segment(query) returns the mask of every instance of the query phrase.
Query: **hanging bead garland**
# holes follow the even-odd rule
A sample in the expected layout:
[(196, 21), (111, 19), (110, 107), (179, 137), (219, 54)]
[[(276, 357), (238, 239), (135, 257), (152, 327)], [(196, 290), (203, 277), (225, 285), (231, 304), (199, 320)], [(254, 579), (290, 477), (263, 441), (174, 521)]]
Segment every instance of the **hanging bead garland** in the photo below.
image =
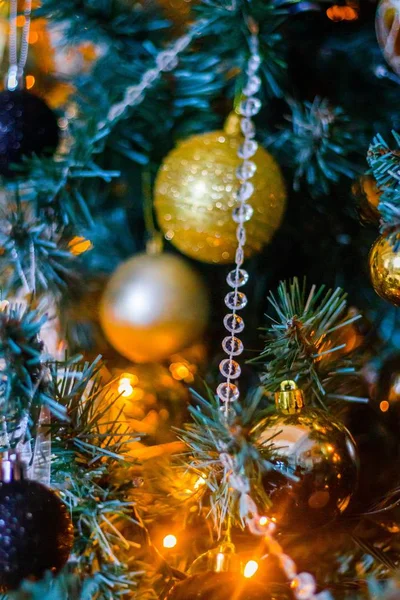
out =
[(244, 248), (246, 241), (245, 223), (250, 220), (253, 214), (253, 207), (248, 203), (255, 189), (251, 181), (257, 169), (255, 162), (251, 160), (258, 148), (258, 144), (255, 140), (255, 128), (252, 118), (261, 110), (261, 101), (254, 96), (259, 90), (261, 86), (261, 80), (257, 73), (261, 63), (261, 59), (258, 50), (258, 37), (254, 35), (250, 39), (251, 53), (246, 69), (247, 81), (243, 90), (243, 98), (239, 108), (241, 116), (240, 127), (244, 137), (243, 142), (238, 149), (238, 156), (242, 161), (235, 172), (239, 185), (235, 197), (237, 203), (232, 212), (232, 217), (237, 225), (236, 235), (238, 244), (235, 256), (235, 268), (227, 275), (227, 283), (232, 289), (225, 297), (225, 304), (232, 312), (226, 315), (224, 319), (224, 326), (230, 334), (222, 341), (222, 346), (228, 357), (222, 360), (219, 366), (220, 371), (225, 379), (217, 388), (218, 397), (225, 405), (225, 411), (228, 412), (228, 404), (239, 399), (239, 389), (235, 381), (239, 378), (241, 371), (240, 364), (233, 358), (240, 355), (244, 351), (243, 343), (237, 336), (244, 328), (244, 321), (237, 313), (247, 305), (247, 296), (239, 290), (248, 282), (249, 275), (242, 267), (244, 260)]
[[(256, 165), (251, 159), (257, 151), (258, 145), (255, 139), (255, 128), (252, 118), (261, 110), (261, 101), (255, 97), (261, 86), (261, 80), (257, 73), (261, 63), (258, 38), (254, 32), (250, 39), (250, 55), (246, 70), (247, 80), (243, 90), (243, 97), (239, 109), (241, 117), (240, 125), (244, 138), (238, 150), (238, 156), (242, 161), (235, 172), (239, 185), (235, 195), (236, 205), (232, 212), (232, 217), (237, 225), (236, 235), (238, 244), (235, 257), (235, 268), (227, 275), (227, 283), (232, 289), (225, 297), (225, 305), (232, 311), (224, 317), (224, 326), (230, 334), (223, 339), (222, 346), (228, 357), (220, 362), (219, 369), (225, 380), (217, 387), (217, 394), (222, 403), (222, 408), (227, 419), (229, 415), (229, 405), (239, 399), (240, 392), (237, 381), (241, 373), (241, 367), (235, 358), (243, 352), (244, 348), (242, 341), (236, 336), (244, 330), (244, 322), (238, 312), (247, 305), (247, 296), (240, 290), (248, 281), (249, 275), (242, 267), (244, 260), (244, 247), (246, 243), (245, 223), (250, 220), (253, 214), (253, 207), (248, 203), (255, 189), (251, 181), (256, 171)], [(326, 592), (316, 594), (316, 581), (312, 574), (306, 572), (298, 573), (294, 561), (284, 553), (283, 547), (272, 537), (276, 527), (272, 519), (259, 514), (257, 506), (250, 495), (251, 487), (248, 478), (243, 475), (235, 457), (229, 454), (224, 444), (220, 443), (220, 460), (229, 484), (239, 495), (239, 504), (241, 508), (241, 515), (249, 530), (254, 536), (263, 536), (269, 547), (270, 553), (276, 556), (289, 582), (296, 600), (322, 600)]]

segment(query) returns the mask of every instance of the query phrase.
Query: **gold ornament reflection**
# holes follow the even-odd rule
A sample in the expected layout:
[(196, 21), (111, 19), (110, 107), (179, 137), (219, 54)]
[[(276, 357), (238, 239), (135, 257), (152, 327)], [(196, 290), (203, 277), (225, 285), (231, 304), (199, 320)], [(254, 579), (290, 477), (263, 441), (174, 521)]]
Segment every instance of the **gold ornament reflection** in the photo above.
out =
[(369, 264), (371, 281), (374, 289), (379, 296), (397, 306), (400, 306), (400, 250), (394, 250), (394, 243), (400, 240), (391, 240), (382, 234), (376, 241), (372, 247), (369, 256)]

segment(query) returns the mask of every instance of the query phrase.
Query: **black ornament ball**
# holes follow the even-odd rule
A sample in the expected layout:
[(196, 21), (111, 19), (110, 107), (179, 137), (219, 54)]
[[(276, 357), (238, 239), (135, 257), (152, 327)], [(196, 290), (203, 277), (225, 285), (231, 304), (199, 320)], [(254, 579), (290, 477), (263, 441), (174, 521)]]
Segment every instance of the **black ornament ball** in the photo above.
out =
[(56, 116), (43, 99), (25, 90), (0, 92), (0, 175), (9, 176), (13, 174), (13, 165), (20, 163), (23, 157), (34, 155), (50, 155), (54, 153), (59, 141), (59, 131)]
[(272, 596), (266, 592), (265, 587), (253, 581), (244, 578), (237, 573), (227, 572), (216, 573), (214, 572), (205, 572), (203, 573), (194, 575), (174, 585), (167, 596), (166, 600), (267, 600)]
[(264, 419), (253, 430), (259, 445), (274, 446), (274, 458), (275, 470), (269, 470), (263, 477), (263, 487), (272, 502), (272, 507), (265, 507), (266, 514), (275, 517), (278, 526), (296, 533), (325, 525), (341, 514), (347, 507), (356, 488), (358, 472), (358, 458), (355, 443), (349, 431), (337, 419), (321, 410), (304, 407), (301, 411), (291, 414), (278, 413)]
[(73, 543), (73, 528), (71, 520), (65, 506), (54, 492), (38, 482), (26, 480), (8, 482), (0, 482), (0, 590), (5, 591), (17, 588), (24, 578), (40, 579), (46, 571), (58, 572), (67, 562)]

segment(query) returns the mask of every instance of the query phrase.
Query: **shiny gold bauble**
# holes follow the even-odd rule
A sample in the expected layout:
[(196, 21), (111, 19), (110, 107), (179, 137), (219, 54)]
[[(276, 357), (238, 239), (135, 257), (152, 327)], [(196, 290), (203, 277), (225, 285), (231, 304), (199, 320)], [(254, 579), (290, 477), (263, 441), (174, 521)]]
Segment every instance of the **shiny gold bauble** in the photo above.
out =
[(354, 196), (357, 201), (359, 217), (362, 223), (369, 223), (378, 224), (380, 219), (380, 214), (378, 207), (382, 191), (378, 187), (375, 179), (370, 175), (364, 175), (357, 180), (352, 186), (352, 191)]
[(372, 247), (369, 256), (369, 265), (371, 281), (374, 289), (379, 296), (397, 306), (400, 306), (400, 250), (394, 250), (394, 246), (395, 240), (390, 240), (382, 234), (375, 242)]
[(206, 327), (209, 310), (207, 292), (201, 279), (191, 267), (182, 258), (169, 254), (142, 254), (133, 257), (122, 264), (112, 276), (105, 289), (100, 306), (100, 320), (104, 333), (112, 345), (119, 353), (135, 362), (155, 362), (164, 360), (174, 353), (188, 346), (200, 337)]
[(358, 461), (355, 443), (349, 431), (331, 415), (321, 410), (304, 406), (304, 397), (294, 382), (284, 382), (288, 389), (281, 387), (281, 393), (296, 397), (295, 403), (285, 405), (285, 398), (281, 395), (277, 413), (263, 419), (253, 429), (252, 434), (261, 448), (265, 445), (273, 448), (274, 455), (271, 461), (275, 465), (275, 470), (268, 470), (262, 480), (264, 490), (272, 502), (272, 506), (264, 508), (266, 515), (275, 518), (278, 526), (296, 533), (325, 525), (341, 514), (347, 507), (356, 487), (358, 471)]
[(268, 600), (271, 596), (264, 587), (260, 584), (244, 578), (236, 573), (226, 572), (221, 573), (209, 572), (194, 575), (180, 582), (176, 583), (167, 596), (166, 600)]
[[(155, 208), (159, 224), (167, 239), (186, 255), (201, 261), (212, 263), (230, 263), (234, 261), (237, 244), (236, 233), (237, 225), (232, 219), (232, 210), (235, 205), (235, 192), (238, 186), (235, 172), (241, 161), (237, 156), (238, 147), (244, 139), (239, 135), (227, 133), (221, 130), (192, 136), (179, 144), (166, 158), (158, 174), (155, 186)], [(255, 189), (249, 201), (254, 211), (252, 218), (246, 223), (247, 241), (245, 251), (247, 256), (259, 251), (269, 242), (282, 220), (286, 198), (285, 186), (280, 169), (271, 155), (260, 147), (250, 160), (255, 163), (257, 169), (251, 181)]]
[(381, 0), (376, 13), (376, 19), (375, 23), (378, 42), (386, 60), (396, 73), (400, 74), (400, 0)]

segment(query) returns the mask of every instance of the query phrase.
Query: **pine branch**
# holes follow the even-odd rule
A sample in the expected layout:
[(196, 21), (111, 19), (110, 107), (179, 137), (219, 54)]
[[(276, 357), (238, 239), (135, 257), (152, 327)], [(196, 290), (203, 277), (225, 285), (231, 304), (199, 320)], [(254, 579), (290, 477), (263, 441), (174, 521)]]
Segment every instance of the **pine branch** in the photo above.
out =
[(0, 597), (3, 600), (91, 600), (98, 597), (98, 585), (95, 578), (82, 580), (75, 574), (69, 573), (68, 567), (56, 577), (49, 573), (43, 580), (36, 582), (25, 581), (19, 590)]
[[(82, 577), (93, 576), (97, 582), (98, 588), (97, 598), (109, 600), (123, 596), (135, 588), (140, 572), (133, 568), (131, 554), (138, 541), (130, 536), (131, 529), (136, 537), (141, 525), (135, 515), (135, 503), (132, 496), (134, 488), (140, 484), (140, 480), (127, 476), (127, 469), (133, 465), (125, 460), (126, 444), (135, 441), (124, 426), (117, 421), (109, 422), (110, 408), (118, 398), (103, 385), (100, 372), (102, 363), (98, 360), (91, 364), (59, 364), (53, 373), (55, 400), (65, 407), (69, 418), (67, 423), (55, 421), (51, 424), (53, 453), (52, 476), (54, 485), (59, 488), (61, 496), (70, 509), (75, 529), (74, 561), (76, 570)], [(119, 467), (124, 467), (122, 478), (118, 473)]]
[(234, 459), (238, 475), (247, 480), (254, 500), (264, 506), (270, 503), (261, 483), (262, 475), (275, 468), (271, 461), (274, 453), (272, 440), (263, 440), (262, 446), (252, 435), (252, 428), (263, 418), (262, 402), (263, 394), (261, 390), (246, 399), (241, 406), (234, 404), (228, 422), (222, 413), (218, 399), (209, 389), (207, 400), (193, 391), (196, 405), (189, 408), (193, 422), (186, 425), (184, 430), (179, 432), (179, 436), (189, 449), (188, 454), (183, 456), (187, 468), (205, 481), (203, 493), (208, 497), (210, 512), (220, 534), (230, 524), (241, 524), (241, 518), (245, 511), (245, 507), (239, 503), (241, 494), (231, 488), (230, 477), (231, 473), (226, 471), (222, 458), (222, 454), (228, 454)]
[(325, 291), (324, 285), (318, 289), (314, 286), (307, 292), (305, 280), (301, 286), (297, 278), (289, 282), (281, 282), (276, 295), (271, 293), (268, 300), (275, 313), (270, 319), (271, 325), (263, 329), (265, 337), (265, 349), (255, 361), (263, 365), (262, 382), (267, 391), (274, 392), (278, 389), (281, 381), (287, 379), (294, 379), (312, 402), (326, 407), (326, 401), (337, 399), (359, 401), (366, 400), (333, 393), (335, 377), (353, 373), (355, 368), (349, 355), (344, 355), (346, 348), (346, 342), (338, 342), (338, 337), (345, 328), (360, 318), (362, 315), (347, 317), (347, 309), (346, 294), (339, 288)]
[[(378, 208), (381, 215), (381, 232), (387, 234), (397, 234), (400, 230), (400, 135), (394, 131), (392, 132), (395, 144), (395, 148), (391, 149), (382, 136), (378, 134), (373, 140), (368, 150), (367, 159), (371, 172), (374, 177), (381, 192)], [(396, 236), (393, 236), (393, 240), (396, 245)]]
[(324, 195), (328, 194), (333, 184), (337, 184), (343, 177), (352, 179), (360, 170), (355, 154), (360, 145), (350, 117), (346, 115), (340, 107), (331, 107), (326, 99), (321, 99), (317, 97), (312, 103), (291, 101), (290, 106), (292, 113), (287, 117), (288, 125), (282, 129), (279, 133), (271, 138), (273, 148), (282, 151), (282, 161), (288, 165), (294, 172), (293, 188), (298, 191), (305, 185), (313, 197)]
[(5, 291), (23, 288), (28, 293), (46, 291), (50, 289), (57, 291), (65, 286), (67, 278), (73, 275), (72, 269), (74, 257), (64, 244), (61, 236), (54, 226), (42, 222), (33, 215), (29, 207), (21, 204), (17, 197), (17, 202), (8, 202), (2, 210), (0, 218), (0, 241), (3, 251), (0, 257), (0, 270)]
[[(67, 415), (65, 409), (54, 401), (51, 392), (51, 384), (47, 362), (48, 358), (43, 352), (43, 344), (39, 338), (40, 330), (47, 318), (40, 314), (41, 310), (34, 310), (17, 305), (7, 305), (0, 312), (0, 356), (1, 366), (0, 412), (3, 434), (5, 429), (7, 434), (1, 444), (9, 444), (14, 448), (20, 440), (21, 435), (29, 438), (29, 428), (32, 424), (32, 415), (44, 404), (63, 421)], [(19, 427), (23, 419), (27, 420), (28, 431), (20, 431)]]

